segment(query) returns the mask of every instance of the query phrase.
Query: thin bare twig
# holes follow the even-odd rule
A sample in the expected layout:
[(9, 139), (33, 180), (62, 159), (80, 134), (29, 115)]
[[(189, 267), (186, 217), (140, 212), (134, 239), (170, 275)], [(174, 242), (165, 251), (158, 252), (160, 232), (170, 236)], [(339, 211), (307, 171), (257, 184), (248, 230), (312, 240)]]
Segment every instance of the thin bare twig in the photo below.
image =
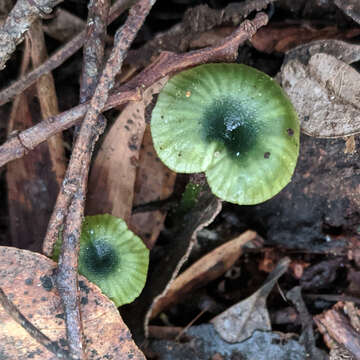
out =
[(106, 64), (90, 102), (86, 115), (75, 143), (63, 186), (58, 197), (48, 228), (44, 243), (44, 247), (51, 249), (56, 241), (60, 229), (63, 225), (63, 239), (56, 280), (57, 285), (64, 307), (68, 341), (71, 355), (76, 358), (83, 359), (84, 355), (84, 349), (79, 307), (79, 299), (77, 285), (77, 276), (79, 241), (84, 210), (86, 186), (91, 157), (95, 143), (104, 129), (104, 124), (98, 121), (98, 117), (102, 111), (108, 98), (110, 89), (114, 86), (115, 77), (120, 70), (127, 51), (156, 0), (141, 0), (130, 9), (129, 15), (124, 26), (116, 32), (114, 47)]
[(42, 15), (51, 13), (54, 6), (63, 1), (61, 0), (18, 0), (6, 19), (3, 25), (0, 29), (0, 71), (4, 68), (7, 61), (15, 50), (17, 45), (22, 41), (25, 33), (36, 19)]
[(0, 303), (8, 315), (13, 319), (27, 331), (29, 335), (60, 359), (66, 359), (71, 360), (72, 358), (68, 352), (68, 351), (62, 349), (58, 346), (57, 342), (53, 342), (29, 321), (26, 318), (18, 309), (6, 295), (0, 287)]
[[(21, 93), (38, 79), (42, 75), (51, 71), (60, 65), (82, 47), (86, 37), (86, 30), (84, 30), (73, 38), (73, 39), (57, 51), (41, 65), (0, 92), (0, 106), (11, 100), (16, 95)], [(112, 22), (132, 4), (135, 0), (118, 0), (110, 9), (108, 24)], [(1, 39), (0, 41), (0, 48), (1, 46)]]
[[(192, 66), (208, 62), (231, 61), (235, 61), (237, 54), (237, 50), (240, 45), (253, 36), (259, 28), (266, 25), (268, 21), (267, 15), (263, 13), (259, 13), (253, 20), (245, 20), (234, 33), (215, 46), (193, 51), (183, 54), (176, 54), (168, 52), (162, 53), (156, 61), (127, 83), (115, 90), (108, 100), (103, 110), (107, 110), (130, 101), (135, 101), (141, 99), (140, 93), (158, 80), (165, 76)], [(42, 142), (51, 136), (76, 124), (81, 117), (85, 115), (89, 105), (88, 102), (77, 106), (55, 117), (49, 118), (35, 126), (19, 133), (15, 134), (0, 147), (0, 167), (10, 161), (23, 156)]]

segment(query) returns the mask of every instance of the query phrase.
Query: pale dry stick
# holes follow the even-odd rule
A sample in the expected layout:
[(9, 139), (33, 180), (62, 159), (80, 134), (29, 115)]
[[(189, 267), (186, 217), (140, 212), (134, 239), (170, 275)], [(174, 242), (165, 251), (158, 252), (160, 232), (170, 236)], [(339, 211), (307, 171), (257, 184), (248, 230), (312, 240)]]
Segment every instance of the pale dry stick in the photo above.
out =
[(71, 360), (72, 359), (69, 353), (58, 346), (57, 342), (52, 341), (30, 322), (18, 309), (11, 301), (0, 287), (0, 303), (8, 315), (13, 319), (26, 330), (29, 335), (51, 352), (59, 359)]
[[(82, 47), (86, 37), (86, 30), (84, 30), (73, 38), (73, 39), (57, 51), (50, 57), (44, 63), (9, 86), (1, 91), (0, 92), (0, 106), (11, 100), (15, 96), (23, 91), (34, 83), (40, 76), (53, 70), (62, 64), (66, 60)], [(117, 0), (111, 8), (109, 16), (108, 25), (112, 22), (130, 6), (135, 0)]]
[(53, 7), (64, 0), (18, 0), (10, 12), (0, 30), (0, 71), (4, 68), (6, 63), (16, 48), (16, 45), (22, 41), (24, 35), (34, 21), (43, 15), (51, 13)]
[[(253, 20), (245, 20), (233, 33), (218, 44), (214, 46), (182, 54), (178, 54), (167, 52), (162, 53), (156, 61), (127, 83), (115, 90), (108, 100), (103, 110), (107, 110), (114, 107), (127, 103), (129, 101), (137, 101), (141, 100), (141, 92), (163, 77), (202, 63), (223, 61), (228, 62), (235, 61), (238, 47), (254, 35), (259, 28), (266, 25), (268, 21), (268, 16), (264, 13), (258, 13)], [(89, 103), (85, 103), (79, 105), (56, 116), (45, 120), (40, 123), (9, 138), (4, 144), (0, 146), (0, 167), (10, 161), (24, 156), (42, 142), (60, 131), (67, 129), (75, 125), (88, 109)]]
[[(59, 194), (48, 228), (44, 243), (55, 244), (60, 229), (63, 225), (63, 235), (61, 251), (59, 258), (56, 280), (57, 287), (63, 303), (70, 354), (74, 357), (80, 359), (84, 358), (84, 350), (77, 286), (79, 241), (84, 209), (86, 185), (93, 147), (105, 127), (97, 120), (106, 103), (110, 89), (114, 86), (115, 77), (119, 72), (126, 54), (136, 35), (156, 0), (139, 0), (130, 10), (129, 15), (124, 25), (117, 32), (115, 36), (114, 47), (106, 64), (92, 97), (78, 136), (75, 143), (62, 188)], [(59, 208), (63, 203), (66, 208)]]

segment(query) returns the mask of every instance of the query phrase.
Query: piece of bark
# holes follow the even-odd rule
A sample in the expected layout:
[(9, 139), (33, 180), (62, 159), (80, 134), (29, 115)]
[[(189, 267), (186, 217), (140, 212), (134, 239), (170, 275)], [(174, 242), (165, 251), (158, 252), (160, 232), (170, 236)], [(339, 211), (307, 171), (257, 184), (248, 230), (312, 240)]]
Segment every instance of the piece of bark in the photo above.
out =
[(171, 305), (181, 301), (184, 297), (190, 293), (223, 275), (236, 261), (243, 254), (243, 248), (250, 242), (257, 241), (264, 242), (254, 231), (248, 231), (216, 248), (193, 264), (183, 272), (172, 282), (163, 295), (155, 300), (152, 306), (150, 318), (154, 318), (161, 312)]
[(314, 317), (314, 319), (318, 327), (319, 331), (323, 334), (325, 342), (331, 347), (334, 346), (334, 340), (335, 343), (345, 347), (356, 359), (360, 359), (360, 334), (357, 330), (352, 327), (350, 322), (347, 317), (343, 314), (341, 310), (342, 304), (338, 304), (334, 308)]
[[(0, 286), (7, 296), (28, 320), (49, 338), (63, 349), (67, 350), (65, 326), (63, 309), (59, 295), (54, 285), (54, 274), (56, 267), (56, 263), (40, 254), (8, 247), (0, 247)], [(145, 360), (143, 355), (132, 340), (130, 332), (121, 318), (115, 305), (105, 296), (101, 293), (100, 289), (85, 278), (80, 276), (81, 311), (86, 339), (86, 357), (91, 360), (94, 356), (101, 358), (125, 360), (130, 358), (138, 360)], [(54, 355), (33, 339), (28, 332), (12, 319), (0, 305), (0, 359), (32, 359), (39, 360), (54, 359)]]
[[(149, 125), (147, 125), (141, 147), (137, 172), (136, 177), (134, 193), (133, 206), (137, 205), (165, 199), (172, 194), (176, 178), (176, 174), (165, 166), (159, 159), (153, 146), (151, 134)], [(132, 231), (142, 238), (149, 249), (153, 247), (158, 236), (163, 227), (163, 225), (166, 215), (165, 211), (156, 210), (152, 211), (132, 214), (130, 218), (129, 227)]]

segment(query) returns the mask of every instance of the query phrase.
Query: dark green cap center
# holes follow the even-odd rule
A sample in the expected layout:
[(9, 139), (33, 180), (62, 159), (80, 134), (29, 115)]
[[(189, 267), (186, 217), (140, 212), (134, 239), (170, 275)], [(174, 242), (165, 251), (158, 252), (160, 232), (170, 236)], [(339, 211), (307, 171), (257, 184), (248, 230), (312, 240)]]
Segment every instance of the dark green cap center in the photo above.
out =
[(86, 247), (86, 249), (84, 252), (84, 263), (87, 270), (91, 273), (98, 275), (106, 275), (111, 273), (117, 266), (119, 262), (119, 259), (111, 245), (107, 242), (100, 239), (91, 241)]
[(245, 155), (256, 143), (257, 131), (255, 111), (246, 108), (238, 101), (228, 98), (216, 100), (204, 111), (204, 117), (202, 121), (203, 125), (203, 129), (205, 136), (205, 140), (209, 142), (214, 141), (218, 141), (222, 143), (231, 155), (237, 157)]

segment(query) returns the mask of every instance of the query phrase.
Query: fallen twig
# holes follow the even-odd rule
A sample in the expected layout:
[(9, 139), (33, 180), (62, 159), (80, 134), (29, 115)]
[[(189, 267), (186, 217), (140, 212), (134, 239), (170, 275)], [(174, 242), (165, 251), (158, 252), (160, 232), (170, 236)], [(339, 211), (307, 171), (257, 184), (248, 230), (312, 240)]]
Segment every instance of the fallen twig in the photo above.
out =
[[(82, 47), (86, 37), (86, 30), (83, 30), (64, 46), (57, 51), (42, 64), (38, 67), (9, 86), (0, 92), (0, 106), (11, 100), (16, 95), (21, 93), (32, 84), (41, 76), (46, 73), (49, 73), (60, 65)], [(108, 25), (112, 22), (132, 4), (135, 0), (119, 0), (111, 7), (108, 21)], [(0, 47), (1, 45), (1, 39), (0, 41)]]
[(38, 329), (30, 322), (26, 318), (17, 308), (6, 295), (0, 287), (0, 303), (3, 307), (7, 314), (26, 330), (31, 337), (32, 337), (42, 345), (48, 350), (54, 354), (60, 359), (67, 359), (71, 360), (72, 358), (68, 352), (60, 348), (57, 343), (52, 341)]
[[(215, 46), (193, 51), (183, 54), (178, 54), (167, 52), (162, 53), (156, 61), (127, 83), (117, 89), (115, 89), (113, 95), (110, 95), (106, 104), (103, 109), (104, 111), (132, 100), (141, 100), (140, 92), (147, 88), (160, 79), (165, 76), (182, 70), (189, 67), (208, 62), (231, 61), (235, 61), (237, 54), (237, 50), (239, 46), (254, 35), (259, 28), (267, 24), (268, 20), (268, 16), (264, 13), (260, 13), (252, 20), (245, 20), (234, 33)], [(0, 147), (0, 167), (10, 161), (23, 156), (42, 142), (51, 136), (76, 124), (79, 118), (85, 115), (89, 105), (88, 102), (77, 106), (55, 117), (49, 118), (35, 126), (19, 133), (15, 134)]]
[(23, 0), (18, 0), (6, 19), (3, 25), (0, 29), (0, 71), (4, 68), (7, 61), (15, 50), (17, 45), (23, 40), (23, 36), (35, 20), (42, 15), (51, 13), (53, 7), (64, 0), (39, 0), (35, 1)]
[(109, 95), (109, 91), (114, 86), (115, 77), (120, 70), (125, 56), (138, 31), (141, 27), (146, 17), (156, 0), (140, 0), (131, 8), (125, 24), (116, 33), (114, 47), (107, 62), (91, 99), (82, 125), (74, 146), (68, 169), (49, 224), (47, 234), (44, 241), (44, 248), (51, 251), (53, 246), (57, 239), (61, 226), (63, 241), (58, 266), (56, 282), (64, 307), (68, 341), (71, 355), (79, 360), (84, 358), (84, 349), (80, 316), (78, 291), (77, 290), (77, 276), (79, 241), (83, 217), (87, 178), (92, 152), (97, 139), (104, 129), (104, 123), (98, 121), (98, 117), (104, 108)]

